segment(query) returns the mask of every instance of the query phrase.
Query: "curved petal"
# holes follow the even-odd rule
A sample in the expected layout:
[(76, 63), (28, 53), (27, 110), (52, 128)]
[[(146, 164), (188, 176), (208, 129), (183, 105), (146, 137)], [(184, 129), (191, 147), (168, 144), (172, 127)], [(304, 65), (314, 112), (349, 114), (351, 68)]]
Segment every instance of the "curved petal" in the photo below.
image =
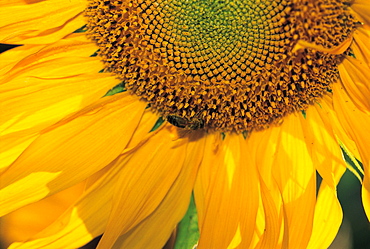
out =
[(68, 78), (58, 79), (44, 79), (33, 77), (28, 78), (29, 86), (23, 84), (22, 78), (8, 83), (7, 85), (15, 88), (11, 90), (5, 90), (0, 85), (0, 97), (1, 101), (0, 106), (2, 113), (0, 120), (0, 154), (1, 168), (6, 168), (16, 159), (31, 142), (39, 136), (39, 131), (57, 122), (66, 116), (83, 108), (91, 104), (100, 98), (112, 87), (118, 82), (111, 75), (97, 74), (86, 74)]
[(38, 249), (43, 248), (47, 249), (62, 248), (77, 248), (87, 243), (95, 237), (103, 233), (107, 223), (112, 205), (113, 190), (119, 178), (119, 172), (122, 167), (123, 158), (119, 158), (106, 167), (110, 169), (98, 179), (69, 209), (52, 224), (40, 233), (25, 242), (13, 243), (9, 249), (15, 249), (30, 248)]
[[(282, 236), (284, 233), (284, 223), (283, 204), (281, 194), (277, 184), (272, 174), (274, 170), (278, 170), (276, 167), (276, 154), (279, 147), (280, 127), (270, 127), (272, 128), (258, 132), (252, 133), (249, 139), (252, 148), (255, 150), (257, 167), (259, 175), (261, 190), (261, 195), (263, 207), (263, 215), (260, 219), (261, 227), (259, 233), (258, 248), (281, 248)], [(279, 165), (281, 167), (285, 166)]]
[(370, 218), (370, 172), (370, 151), (369, 147), (370, 141), (370, 127), (369, 125), (370, 121), (370, 117), (369, 113), (365, 113), (357, 108), (357, 106), (351, 101), (353, 101), (347, 94), (344, 90), (341, 84), (333, 84), (333, 95), (334, 111), (337, 113), (338, 119), (346, 132), (355, 142), (359, 150), (361, 158), (364, 168), (364, 179), (362, 187), (362, 193), (363, 203), (367, 216)]
[(351, 44), (351, 49), (352, 49), (356, 59), (361, 60), (359, 61), (365, 62), (370, 68), (370, 26), (368, 25), (364, 25), (360, 27), (359, 27), (355, 30), (353, 35), (354, 39), (354, 41), (352, 45)]
[(328, 116), (324, 106), (316, 104), (308, 109), (306, 113), (307, 121), (309, 124), (305, 133), (307, 137), (306, 143), (311, 144), (313, 161), (316, 168), (323, 180), (321, 184), (315, 208), (314, 220), (312, 233), (308, 248), (328, 248), (334, 239), (340, 227), (343, 217), (341, 207), (337, 195), (337, 186), (341, 177), (345, 171), (346, 167), (342, 156), (339, 144), (333, 132), (332, 124)]
[(146, 104), (127, 93), (123, 93), (111, 97), (107, 97), (66, 119), (59, 122), (52, 127), (42, 131), (41, 136), (37, 138), (1, 176), (1, 210), (3, 214), (9, 212), (29, 203), (34, 202), (77, 183), (85, 179), (102, 168), (113, 160), (123, 151), (133, 134), (142, 116)]
[[(346, 168), (338, 141), (334, 133), (331, 121), (327, 114), (328, 110), (325, 109), (329, 107), (321, 104), (316, 104), (309, 107), (306, 112), (306, 121), (309, 125), (304, 126), (306, 140), (306, 144), (309, 144), (312, 151), (312, 159), (316, 169), (326, 184), (335, 191), (340, 179)], [(341, 174), (334, 175), (333, 172), (339, 171), (340, 168)]]
[(211, 134), (206, 138), (205, 153), (203, 161), (199, 171), (195, 187), (195, 201), (197, 206), (199, 217), (199, 226), (201, 233), (198, 248), (248, 248), (251, 243), (255, 228), (256, 219), (259, 202), (259, 190), (257, 173), (253, 155), (247, 141), (242, 135), (232, 134), (227, 134), (222, 142), (219, 134)]
[[(158, 207), (174, 184), (175, 180), (179, 178), (184, 166), (186, 152), (188, 141), (187, 137), (180, 138), (176, 139), (176, 128), (171, 125), (167, 125), (147, 142), (138, 148), (132, 156), (125, 164), (125, 166), (120, 173), (120, 178), (115, 189), (113, 198), (114, 200), (112, 210), (108, 224), (104, 234), (99, 244), (98, 248), (110, 248), (120, 236), (133, 228), (152, 213)], [(189, 192), (188, 200), (191, 197)], [(197, 167), (193, 165), (187, 167)], [(174, 227), (170, 227), (171, 232)], [(193, 187), (190, 181), (191, 186), (186, 188)]]
[[(136, 150), (135, 146), (140, 146), (139, 142), (145, 138), (153, 123), (154, 114), (148, 112), (143, 117), (139, 126), (129, 144), (132, 147), (104, 168), (87, 179), (86, 184), (87, 191), (84, 194), (71, 208), (60, 217), (49, 227), (26, 242), (18, 243), (14, 243), (11, 248), (48, 248), (52, 249), (57, 248), (76, 248), (85, 244), (94, 238), (104, 233), (112, 207), (113, 193), (119, 180), (121, 171), (131, 156)], [(155, 135), (154, 131), (151, 135)]]
[[(32, 82), (28, 82), (33, 78), (50, 79), (54, 80), (63, 79), (84, 74), (98, 73), (103, 67), (99, 59), (91, 57), (79, 57), (67, 56), (65, 57), (52, 59), (50, 60), (39, 61), (36, 63), (20, 67), (20, 70), (16, 70), (8, 72), (5, 76), (0, 78), (1, 90), (3, 92), (9, 91), (20, 88), (19, 86), (27, 87), (32, 86)], [(23, 85), (20, 84), (23, 82)]]
[(84, 181), (74, 186), (42, 200), (22, 208), (3, 217), (1, 217), (0, 222), (1, 240), (3, 248), (8, 248), (9, 244), (15, 241), (22, 241), (28, 239), (36, 234), (49, 225), (80, 197), (84, 189)]
[(166, 196), (152, 214), (151, 214), (127, 233), (121, 236), (115, 244), (113, 249), (118, 248), (138, 248), (156, 248), (160, 249), (168, 239), (174, 228), (186, 212), (196, 176), (198, 168), (203, 156), (204, 144), (205, 139), (199, 137), (199, 134), (190, 134), (190, 139), (186, 146), (186, 154), (184, 163), (178, 177), (175, 180)]
[(0, 136), (0, 174), (10, 166), (19, 156), (39, 135), (39, 134), (32, 132), (28, 132), (24, 133), (18, 133), (17, 136)]
[[(148, 140), (162, 128), (159, 128), (153, 132), (150, 132), (154, 125), (158, 119), (158, 115), (154, 113), (148, 108), (145, 111), (135, 132), (131, 138), (122, 154), (130, 154), (134, 150), (136, 150), (138, 146), (140, 146)], [(108, 171), (111, 166), (107, 166), (93, 175), (88, 178), (86, 182), (86, 187), (88, 188), (92, 185), (99, 179)], [(109, 164), (112, 165), (113, 163)], [(120, 163), (115, 163), (118, 164)]]
[(25, 4), (6, 6), (1, 6), (0, 11), (0, 42), (12, 44), (42, 44), (54, 42), (71, 33), (84, 25), (85, 21), (82, 13), (87, 5), (87, 1), (81, 0), (72, 0), (68, 1), (60, 0), (48, 0), (30, 4)]
[(5, 0), (7, 1), (3, 1), (1, 4), (2, 7), (7, 6), (13, 6), (27, 4), (36, 3), (44, 0)]
[[(321, 184), (317, 199), (315, 210), (313, 229), (312, 235), (309, 243), (307, 247), (309, 249), (324, 248), (328, 248), (336, 236), (340, 226), (342, 222), (343, 216), (342, 209), (336, 193), (336, 189), (334, 189), (325, 182), (323, 181)], [(339, 182), (340, 177), (342, 176), (345, 170), (343, 167), (337, 167), (333, 174), (335, 179)]]
[[(355, 158), (360, 158), (360, 155), (356, 144), (343, 127), (340, 120), (338, 118), (337, 114), (334, 110), (333, 101), (333, 93), (324, 95), (321, 102), (319, 105), (322, 107), (319, 112), (322, 118), (323, 117), (325, 116), (329, 118), (329, 123), (331, 123), (334, 134), (337, 139), (339, 143), (343, 143), (352, 155), (353, 154)], [(341, 83), (336, 83), (339, 84)]]
[[(101, 74), (97, 73), (103, 66), (99, 59), (88, 57), (97, 49), (82, 34), (74, 34), (54, 44), (46, 46), (22, 46), (6, 52), (0, 55), (1, 56), (9, 54), (8, 61), (12, 61), (13, 67), (1, 78), (0, 93), (2, 115), (0, 119), (1, 135), (0, 155), (1, 167), (6, 167), (17, 158), (28, 145), (38, 136), (38, 132), (68, 115), (81, 109), (102, 97), (109, 89), (118, 84), (118, 80), (108, 74)], [(11, 59), (12, 55), (16, 56), (21, 48), (26, 49), (31, 47), (32, 53), (22, 58)], [(26, 51), (21, 50), (21, 55), (27, 55)]]
[(343, 61), (338, 67), (342, 83), (349, 96), (352, 98), (352, 102), (357, 106), (357, 108), (365, 112), (370, 112), (370, 86), (369, 82), (370, 76), (370, 68), (364, 63), (350, 57), (346, 57)]
[(354, 0), (352, 4), (351, 3), (351, 7), (355, 12), (358, 16), (362, 22), (364, 22), (369, 25), (370, 25), (370, 4), (368, 0)]
[(287, 245), (290, 248), (306, 248), (312, 232), (312, 223), (316, 198), (316, 172), (311, 157), (310, 149), (306, 144), (305, 140), (304, 127), (308, 125), (302, 114), (296, 113), (284, 117), (284, 123), (279, 127), (280, 133), (276, 142), (278, 145), (275, 155), (275, 168), (271, 171), (282, 196), (284, 216), (284, 236), (283, 245)]
[(357, 108), (357, 106), (343, 88), (341, 84), (334, 84), (333, 91), (335, 91), (333, 95), (334, 110), (337, 114), (339, 120), (347, 133), (355, 142), (359, 150), (362, 161), (364, 165), (365, 170), (368, 170), (370, 155), (369, 145), (370, 143), (370, 128), (368, 125), (370, 122), (370, 112), (364, 112)]
[[(90, 58), (98, 49), (97, 46), (88, 39), (84, 33), (74, 33), (52, 44), (40, 45), (26, 45), (14, 48), (5, 52), (5, 53), (0, 54), (0, 57), (9, 62), (5, 64), (14, 63), (10, 70), (6, 73), (5, 82), (19, 75), (25, 75), (29, 74), (34, 76), (51, 78), (53, 75), (49, 70), (54, 70), (63, 77), (80, 74), (82, 69), (86, 72), (98, 72), (105, 67), (97, 58)], [(47, 70), (39, 70), (40, 66), (35, 65), (48, 61), (52, 61), (59, 58), (70, 58), (72, 62), (74, 58), (86, 58), (86, 61), (95, 61), (96, 65), (92, 68), (82, 66), (81, 64), (79, 67), (75, 66), (71, 71), (64, 71), (61, 75), (61, 71), (63, 72), (63, 67), (69, 66), (61, 63), (56, 67), (51, 67)], [(40, 48), (37, 51), (29, 52), (36, 48)], [(29, 72), (31, 68), (33, 72)]]
[[(0, 87), (0, 94), (2, 113), (0, 120), (0, 130), (2, 136), (16, 132), (31, 129), (35, 129), (40, 130), (53, 124), (66, 116), (83, 108), (104, 96), (105, 93), (117, 83), (111, 75), (94, 73), (92, 74), (85, 74), (74, 77), (49, 79), (45, 78), (29, 77), (17, 77), (15, 81), (9, 82), (8, 87)], [(30, 84), (21, 84), (25, 81)]]
[(260, 142), (254, 146), (257, 150), (256, 154), (260, 156), (256, 159), (260, 176), (261, 188), (266, 224), (258, 248), (306, 248), (311, 235), (313, 214), (315, 205), (315, 187), (316, 181), (315, 176), (316, 172), (311, 157), (312, 156), (310, 148), (306, 146), (304, 127), (308, 125), (302, 114), (297, 113), (286, 116), (280, 127), (272, 127), (265, 131), (260, 132), (259, 139)]
[(0, 54), (0, 76), (4, 75), (11, 70), (14, 65), (24, 58), (25, 58), (35, 53), (44, 47), (46, 46), (44, 45), (25, 45), (17, 47), (16, 47), (1, 53)]
[(158, 121), (159, 117), (157, 113), (153, 112), (153, 110), (149, 108), (146, 108), (144, 112), (143, 116), (133, 136), (126, 147), (125, 152), (134, 148), (141, 145), (139, 144), (146, 141), (146, 140), (151, 138), (156, 132), (160, 132), (158, 131), (164, 127), (162, 126), (158, 127), (155, 131), (152, 131), (153, 128), (157, 121)]
[(264, 219), (264, 229), (260, 231), (261, 237), (258, 242), (259, 242), (257, 248), (263, 249), (264, 248), (275, 248), (277, 249), (281, 247), (281, 239), (283, 224), (282, 206), (282, 202), (281, 198), (276, 189), (269, 189), (265, 182), (265, 180), (260, 174), (259, 178), (261, 187), (261, 196), (263, 205)]

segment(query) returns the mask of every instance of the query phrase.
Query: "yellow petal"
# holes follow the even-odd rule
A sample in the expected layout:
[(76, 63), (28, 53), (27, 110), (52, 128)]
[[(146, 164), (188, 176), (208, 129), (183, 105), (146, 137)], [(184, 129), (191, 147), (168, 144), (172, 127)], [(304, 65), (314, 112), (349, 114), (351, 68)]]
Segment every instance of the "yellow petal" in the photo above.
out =
[[(21, 77), (0, 87), (0, 94), (2, 114), (0, 118), (0, 128), (1, 132), (0, 141), (0, 156), (1, 168), (6, 167), (15, 160), (30, 142), (37, 137), (39, 131), (55, 123), (70, 114), (92, 103), (103, 96), (110, 88), (114, 86), (117, 82), (111, 75), (97, 74), (87, 74), (74, 77), (59, 79), (44, 79), (32, 77), (28, 80), (29, 85), (24, 84)], [(14, 89), (4, 90), (5, 86), (8, 88), (12, 87)], [(28, 142), (24, 140), (30, 138)]]
[[(91, 55), (95, 53), (97, 49), (96, 45), (86, 38), (86, 35), (82, 33), (74, 33), (76, 34), (71, 34), (55, 43), (43, 45), (25, 45), (10, 50), (0, 55), (4, 57), (4, 59), (14, 63), (14, 66), (6, 74), (5, 78), (8, 81), (19, 75), (31, 75), (41, 77), (53, 77), (54, 73), (61, 74), (61, 77), (80, 74), (80, 73), (95, 72), (101, 71), (104, 67), (103, 63), (96, 57), (91, 57)], [(54, 59), (67, 58), (71, 59), (73, 64), (73, 59), (80, 59), (84, 58), (87, 62), (95, 62), (92, 68), (83, 65), (75, 66), (68, 71), (62, 69), (69, 66), (61, 63), (58, 65), (48, 66), (48, 70), (40, 70), (40, 66), (36, 66), (39, 64), (43, 65), (47, 62), (53, 62), (56, 60)], [(28, 54), (28, 51), (22, 51), (33, 47), (39, 48), (39, 51)], [(17, 54), (21, 51), (21, 54)], [(58, 76), (54, 76), (55, 79)]]
[[(26, 66), (21, 67), (20, 70), (13, 70), (16, 72), (11, 71), (4, 76), (0, 78), (0, 83), (3, 91), (8, 91), (14, 89), (14, 85), (18, 86), (28, 87), (32, 84), (31, 80), (34, 78), (49, 79), (58, 80), (80, 75), (82, 74), (97, 73), (102, 69), (102, 65), (97, 58), (90, 57), (71, 57), (67, 57), (59, 58), (43, 61), (35, 64), (31, 64)], [(23, 82), (23, 85), (20, 83)]]
[[(311, 249), (322, 248), (328, 248), (334, 239), (337, 234), (342, 221), (343, 216), (341, 206), (337, 197), (336, 189), (334, 189), (323, 181), (321, 184), (317, 199), (315, 210), (313, 230), (312, 234), (311, 239), (307, 248), (313, 248)], [(338, 183), (340, 178), (346, 170), (342, 166), (338, 166), (333, 172), (334, 177)]]
[(292, 50), (292, 52), (295, 52), (300, 49), (304, 49), (308, 48), (316, 50), (322, 52), (330, 54), (339, 55), (344, 53), (348, 48), (351, 44), (353, 38), (352, 37), (348, 37), (350, 38), (345, 39), (342, 43), (337, 46), (331, 48), (327, 48), (321, 45), (318, 45), (312, 42), (310, 42), (303, 40), (298, 40), (296, 44)]
[(0, 42), (12, 44), (42, 44), (54, 42), (71, 33), (84, 25), (85, 21), (82, 13), (87, 5), (87, 2), (83, 0), (73, 0), (69, 1), (59, 0), (49, 0), (31, 4), (27, 4), (12, 6), (1, 6), (0, 11)]
[(114, 189), (119, 177), (119, 172), (122, 167), (123, 158), (119, 158), (106, 167), (110, 169), (104, 174), (92, 185), (87, 190), (76, 203), (71, 206), (67, 211), (48, 227), (38, 234), (25, 242), (15, 243), (8, 249), (36, 248), (34, 249), (47, 248), (53, 249), (56, 248), (76, 248), (80, 247), (99, 235), (103, 233), (107, 222), (112, 205), (113, 189)]
[[(94, 73), (101, 69), (103, 65), (96, 59), (88, 58), (96, 48), (89, 43), (83, 35), (75, 34), (59, 42), (48, 46), (42, 46), (41, 50), (24, 58), (19, 58), (12, 60), (13, 66), (2, 79), (2, 84), (0, 88), (1, 107), (2, 113), (0, 120), (1, 131), (0, 148), (0, 155), (1, 167), (6, 167), (23, 151), (25, 143), (24, 138), (37, 136), (36, 132), (58, 121), (65, 116), (90, 104), (102, 96), (112, 87), (119, 82), (110, 75)], [(65, 65), (66, 61), (64, 57), (69, 57), (77, 60), (73, 62), (67, 61), (70, 66)], [(1, 55), (16, 55), (19, 53), (11, 50)], [(40, 45), (31, 47), (35, 48), (39, 49)], [(45, 66), (50, 69), (45, 71)], [(23, 48), (23, 46), (15, 49), (15, 50)], [(60, 78), (56, 78), (59, 74)], [(83, 75), (77, 74), (86, 73)]]
[(284, 122), (280, 127), (281, 131), (277, 141), (278, 147), (275, 156), (275, 166), (272, 172), (273, 176), (276, 181), (282, 197), (284, 212), (284, 238), (283, 245), (286, 244), (290, 248), (306, 248), (312, 231), (312, 225), (316, 193), (316, 172), (312, 162), (310, 150), (306, 145), (305, 139), (305, 135), (303, 131), (303, 126), (308, 125), (301, 114), (297, 113), (286, 116)]
[(12, 6), (21, 5), (27, 3), (27, 4), (36, 3), (41, 1), (43, 0), (6, 0), (1, 2), (1, 6)]
[[(55, 43), (44, 45), (25, 45), (14, 48), (0, 54), (0, 75), (8, 75), (20, 71), (25, 67), (46, 61), (49, 61), (53, 59), (67, 57), (89, 57), (96, 52), (97, 48), (95, 44), (91, 43), (91, 41), (87, 39), (85, 33), (74, 33)], [(95, 60), (99, 68), (96, 72), (100, 71), (103, 67), (103, 64), (99, 60)], [(92, 70), (90, 68), (83, 67), (87, 72)], [(65, 74), (69, 74), (72, 72), (66, 71)], [(48, 73), (47, 69), (42, 73)], [(82, 67), (81, 66), (74, 68), (76, 69)], [(96, 65), (92, 68), (96, 69)], [(91, 58), (86, 60), (91, 61)], [(64, 65), (58, 65), (58, 67)]]
[(168, 193), (154, 212), (127, 233), (119, 238), (113, 248), (129, 248), (133, 249), (150, 248), (162, 248), (164, 244), (168, 239), (173, 229), (186, 212), (189, 202), (190, 196), (195, 180), (198, 167), (203, 157), (204, 143), (204, 139), (200, 138), (192, 139), (192, 137), (186, 146), (185, 159), (182, 170), (175, 180)]
[(346, 132), (350, 137), (356, 144), (358, 148), (364, 168), (364, 178), (362, 190), (363, 204), (367, 215), (370, 219), (370, 183), (369, 179), (370, 169), (370, 152), (369, 148), (370, 140), (370, 127), (369, 125), (370, 121), (370, 117), (369, 113), (365, 113), (358, 109), (351, 99), (344, 90), (341, 84), (333, 84), (333, 97), (334, 109), (337, 114), (338, 119)]
[(0, 76), (4, 75), (17, 63), (24, 58), (25, 58), (35, 53), (45, 46), (43, 45), (26, 45), (22, 46), (16, 47), (6, 51), (7, 52), (0, 53)]
[(346, 169), (339, 145), (333, 132), (332, 124), (327, 112), (333, 110), (325, 110), (329, 107), (321, 104), (312, 106), (306, 111), (306, 120), (309, 124), (305, 127), (306, 141), (307, 144), (311, 144), (312, 154), (312, 159), (317, 170), (323, 179), (320, 188), (315, 208), (314, 220), (312, 233), (308, 248), (328, 248), (334, 239), (340, 227), (343, 217), (340, 204), (336, 194), (336, 188), (342, 175)]
[(247, 142), (242, 135), (231, 134), (227, 134), (224, 140), (220, 142), (220, 134), (211, 134), (207, 137), (204, 158), (200, 169), (195, 187), (195, 200), (199, 216), (199, 223), (201, 235), (198, 246), (198, 248), (248, 248), (251, 243), (255, 227), (257, 211), (259, 204), (259, 197), (258, 180), (254, 155), (251, 154), (251, 149)]
[(116, 158), (123, 150), (129, 141), (139, 122), (146, 104), (126, 93), (122, 93), (111, 97), (107, 97), (70, 117), (43, 131), (41, 136), (36, 139), (2, 175), (0, 183), (3, 188), (0, 193), (3, 198), (1, 198), (2, 213), (7, 213), (24, 205), (34, 202), (77, 183), (91, 175), (102, 168)]
[[(313, 166), (311, 156), (318, 156), (314, 153), (323, 153), (326, 151), (315, 151), (314, 148), (320, 148), (320, 146), (306, 146), (306, 139), (308, 127), (314, 120), (307, 121), (299, 114), (287, 116), (280, 127), (271, 127), (270, 129), (256, 133), (254, 148), (257, 148), (257, 163), (260, 176), (261, 192), (265, 214), (265, 220), (266, 224), (258, 248), (280, 248), (281, 246), (289, 248), (305, 248), (311, 235), (312, 226), (313, 212), (315, 205), (315, 169)], [(284, 241), (281, 241), (282, 238), (277, 236), (281, 235), (284, 230)], [(316, 126), (310, 129), (325, 128)], [(303, 221), (301, 217), (307, 217)], [(280, 208), (283, 202), (283, 209)], [(250, 139), (253, 139), (253, 133)], [(285, 229), (279, 232), (281, 228)]]
[(0, 94), (2, 113), (0, 120), (0, 128), (3, 136), (11, 133), (38, 127), (38, 131), (58, 121), (62, 118), (81, 109), (102, 97), (117, 82), (111, 75), (97, 74), (88, 74), (62, 79), (41, 79), (32, 77), (28, 79), (29, 85), (22, 86), (22, 78), (10, 84), (15, 87), (10, 90), (6, 90), (0, 86), (1, 91)]
[(362, 22), (364, 22), (369, 25), (370, 23), (370, 4), (368, 0), (354, 0), (352, 4), (351, 3), (351, 7), (355, 12), (358, 16)]
[[(134, 133), (122, 154), (130, 154), (136, 150), (140, 149), (140, 146), (157, 133), (162, 127), (158, 128), (155, 132), (150, 132), (159, 117), (148, 108), (146, 108), (144, 113), (137, 128)], [(86, 186), (89, 187), (93, 184), (105, 174), (109, 169), (109, 167), (114, 167), (112, 162), (110, 165), (90, 176), (86, 182)], [(120, 162), (115, 162), (114, 165), (120, 165)], [(118, 159), (121, 160), (123, 159)]]
[[(187, 145), (188, 141), (187, 137), (176, 139), (176, 129), (171, 125), (167, 125), (148, 141), (137, 149), (133, 155), (124, 163), (125, 167), (120, 171), (120, 179), (117, 184), (113, 198), (114, 202), (109, 222), (98, 248), (111, 248), (120, 235), (126, 233), (151, 214), (161, 203), (180, 174), (184, 166)], [(187, 167), (197, 167), (197, 165), (187, 165)], [(189, 182), (188, 190), (193, 184)], [(189, 191), (187, 200), (191, 196)], [(174, 227), (170, 227), (171, 232)]]
[[(144, 142), (148, 139), (149, 139), (157, 132), (162, 128), (158, 128), (155, 132), (150, 132), (156, 123), (159, 117), (158, 114), (154, 113), (150, 108), (146, 108), (142, 118), (136, 130), (135, 129), (135, 133), (128, 144), (126, 150), (130, 150), (138, 146), (140, 146), (140, 143)], [(139, 149), (141, 148), (136, 148)]]
[[(77, 248), (87, 243), (93, 238), (103, 234), (106, 227), (112, 207), (113, 193), (116, 188), (119, 181), (120, 174), (122, 167), (124, 167), (128, 157), (130, 157), (135, 150), (132, 149), (119, 157), (104, 168), (87, 179), (86, 184), (87, 190), (83, 196), (66, 212), (60, 217), (50, 226), (40, 233), (33, 237), (28, 242), (14, 243), (12, 248)], [(135, 146), (132, 140), (136, 140), (136, 145), (142, 140), (154, 124), (153, 117), (156, 115), (146, 110), (146, 114), (143, 117), (138, 128), (143, 130), (143, 132), (136, 130), (130, 142), (132, 148)], [(148, 125), (151, 120), (153, 122)]]
[(339, 168), (344, 172), (346, 170), (346, 166), (342, 156), (341, 149), (334, 133), (331, 121), (327, 114), (328, 110), (324, 109), (328, 107), (320, 104), (316, 104), (309, 107), (306, 111), (306, 119), (307, 125), (303, 126), (306, 140), (306, 144), (309, 144), (312, 152), (312, 159), (316, 169), (327, 185), (335, 191), (340, 179), (340, 177), (335, 178), (333, 172)]
[(361, 60), (359, 61), (365, 62), (370, 68), (370, 26), (368, 25), (364, 25), (360, 27), (359, 27), (355, 30), (353, 35), (354, 39), (354, 41), (351, 47), (355, 55), (356, 59)]
[(339, 142), (343, 143), (349, 151), (351, 153), (357, 158), (361, 158), (356, 144), (343, 127), (340, 120), (338, 118), (337, 114), (334, 110), (333, 101), (333, 94), (328, 93), (324, 96), (323, 97), (321, 103), (320, 101), (320, 106), (322, 107), (319, 112), (322, 117), (326, 116), (327, 117), (329, 118), (334, 134)]
[(8, 166), (15, 161), (24, 150), (40, 135), (36, 132), (28, 132), (28, 131), (23, 133), (19, 133), (18, 132), (16, 136), (0, 136), (0, 173), (7, 169)]
[(349, 96), (351, 97), (353, 102), (357, 107), (359, 109), (365, 112), (370, 112), (370, 86), (369, 82), (370, 74), (370, 68), (366, 64), (355, 59), (351, 57), (347, 57), (338, 67), (342, 83)]
[(260, 182), (263, 213), (259, 216), (258, 223), (258, 230), (255, 235), (255, 239), (258, 244), (257, 248), (280, 248), (282, 240), (283, 231), (283, 211), (281, 194), (274, 178), (273, 177), (273, 172), (279, 170), (276, 166), (285, 167), (276, 163), (276, 154), (280, 145), (279, 140), (281, 127), (272, 127), (269, 129), (252, 133), (249, 139), (251, 144), (251, 148), (255, 149), (256, 159), (257, 167), (259, 174), (259, 178)]
[(369, 148), (370, 140), (370, 128), (368, 125), (370, 122), (370, 113), (359, 110), (355, 104), (343, 88), (341, 84), (334, 84), (333, 89), (334, 94), (333, 95), (334, 110), (336, 111), (339, 120), (347, 133), (355, 142), (359, 150), (362, 161), (363, 162), (365, 171), (368, 171), (369, 162), (370, 158)]
[(281, 229), (283, 224), (283, 219), (281, 209), (282, 202), (280, 196), (276, 195), (277, 191), (273, 189), (269, 189), (265, 183), (263, 177), (259, 177), (261, 189), (261, 196), (263, 204), (264, 218), (264, 227), (261, 238), (260, 238), (258, 246), (255, 248), (279, 248), (279, 244), (281, 241), (279, 237), (282, 233)]
[(2, 245), (6, 247), (11, 243), (15, 241), (22, 241), (27, 239), (39, 232), (50, 224), (72, 204), (73, 204), (83, 192), (84, 186), (84, 182), (83, 182), (74, 186), (42, 200), (22, 208), (1, 218), (0, 222), (0, 226)]

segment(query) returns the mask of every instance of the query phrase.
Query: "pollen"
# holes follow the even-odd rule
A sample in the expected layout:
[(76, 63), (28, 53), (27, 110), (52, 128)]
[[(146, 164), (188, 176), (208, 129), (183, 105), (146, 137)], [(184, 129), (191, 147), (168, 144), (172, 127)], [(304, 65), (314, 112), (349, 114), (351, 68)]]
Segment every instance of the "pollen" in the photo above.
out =
[[(285, 115), (304, 110), (331, 90), (331, 84), (335, 83), (339, 77), (337, 67), (347, 49), (343, 44), (351, 39), (351, 35), (357, 23), (348, 10), (348, 3), (340, 0), (119, 0), (115, 1), (91, 0), (85, 14), (88, 20), (88, 35), (99, 47), (98, 53), (105, 64), (105, 71), (113, 73), (122, 80), (127, 89), (149, 103), (153, 109), (165, 117), (170, 116), (182, 117), (186, 120), (196, 119), (201, 120), (206, 130), (239, 132), (264, 129), (272, 125), (280, 125)], [(336, 52), (339, 48), (344, 47), (344, 51)]]

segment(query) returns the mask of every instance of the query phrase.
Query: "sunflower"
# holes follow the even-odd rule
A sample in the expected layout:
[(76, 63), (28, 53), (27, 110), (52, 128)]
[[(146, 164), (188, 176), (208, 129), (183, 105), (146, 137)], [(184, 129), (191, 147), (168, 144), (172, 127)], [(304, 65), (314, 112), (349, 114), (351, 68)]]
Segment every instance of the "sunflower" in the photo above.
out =
[[(12, 0), (0, 2), (0, 43), (20, 45), (0, 54), (1, 134), (0, 142), (1, 174), (0, 210), (3, 215), (86, 181), (83, 193), (55, 222), (25, 242), (13, 243), (9, 248), (78, 248), (103, 233), (98, 248), (162, 248), (186, 212), (193, 192), (197, 211), (200, 234), (197, 248), (327, 248), (337, 234), (342, 218), (341, 206), (337, 198), (336, 186), (347, 167), (357, 175), (362, 184), (363, 207), (370, 217), (369, 149), (370, 139), (370, 43), (370, 2), (365, 0), (118, 0)], [(348, 167), (343, 158), (344, 154), (355, 163)]]

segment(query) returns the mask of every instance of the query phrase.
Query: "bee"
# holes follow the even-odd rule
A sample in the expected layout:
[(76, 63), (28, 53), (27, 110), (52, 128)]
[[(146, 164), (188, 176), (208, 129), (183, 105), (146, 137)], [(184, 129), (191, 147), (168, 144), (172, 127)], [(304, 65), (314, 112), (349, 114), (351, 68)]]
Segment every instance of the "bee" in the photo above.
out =
[(171, 124), (179, 128), (191, 130), (195, 130), (204, 128), (204, 120), (199, 118), (195, 116), (189, 119), (185, 117), (181, 117), (173, 114), (171, 114), (167, 116), (167, 121)]

